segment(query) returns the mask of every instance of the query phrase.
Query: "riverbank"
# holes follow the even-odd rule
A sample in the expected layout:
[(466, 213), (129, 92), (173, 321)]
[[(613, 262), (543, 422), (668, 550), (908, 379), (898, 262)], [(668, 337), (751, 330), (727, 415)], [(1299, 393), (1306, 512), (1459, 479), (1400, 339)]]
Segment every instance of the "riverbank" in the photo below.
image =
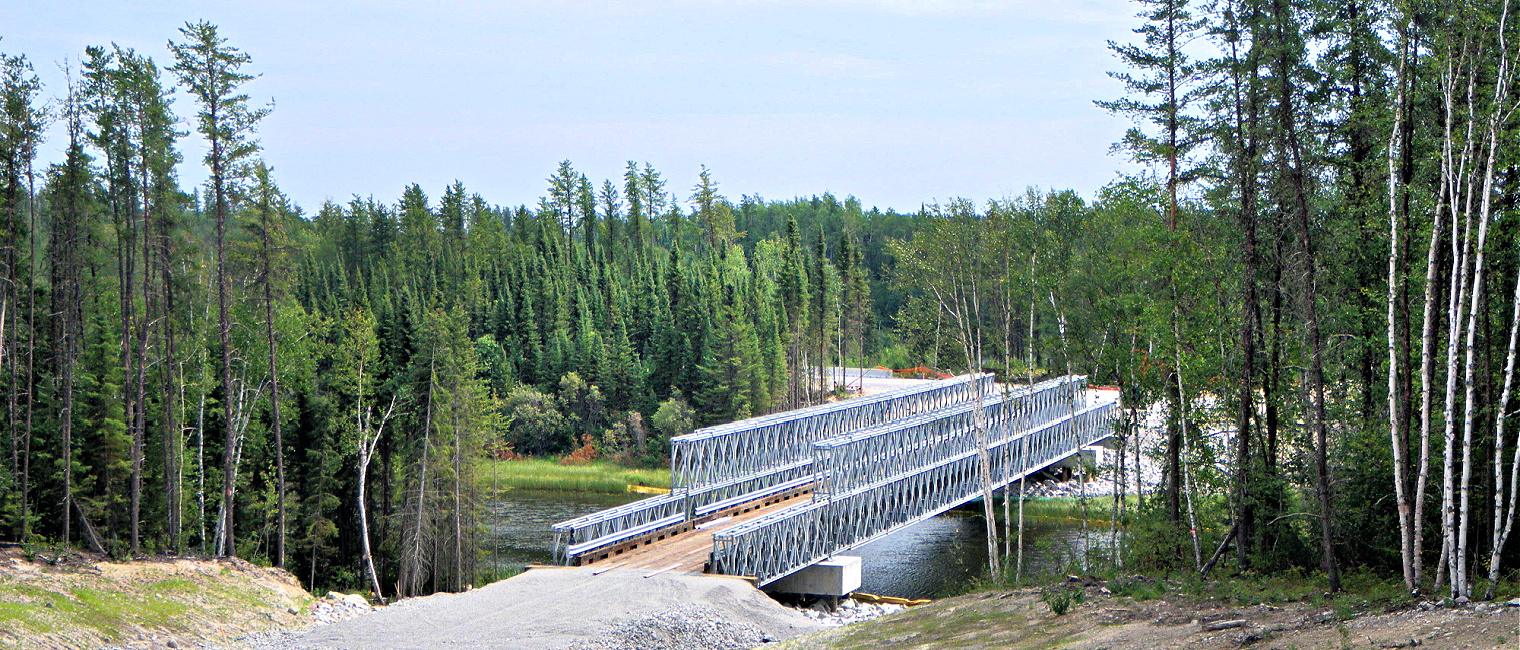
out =
[[(1252, 576), (1246, 579), (1183, 582), (1141, 577), (1077, 580), (1043, 588), (993, 589), (937, 601), (895, 615), (793, 639), (779, 646), (782, 650), (899, 650), (939, 648), (1037, 650), (1056, 647), (1080, 650), (1178, 648), (1193, 650), (1231, 650), (1259, 642), (1270, 648), (1402, 648), (1418, 646), (1461, 648), (1513, 647), (1520, 638), (1520, 608), (1502, 600), (1459, 607), (1409, 598), (1396, 582), (1361, 576), (1347, 577), (1347, 593), (1331, 596), (1321, 593), (1322, 584), (1311, 576)], [(1051, 610), (1062, 599), (1069, 609), (1060, 615)]]
[(480, 473), (483, 486), (489, 492), (499, 492), (512, 489), (525, 490), (617, 494), (635, 491), (639, 488), (650, 488), (654, 491), (669, 490), (671, 480), (669, 469), (633, 469), (602, 461), (594, 461), (576, 464), (563, 464), (553, 459), (521, 459), (517, 460), (490, 460), (483, 463)]
[[(1088, 497), (1084, 507), (1083, 498), (1072, 496), (1042, 497), (1029, 496), (1024, 499), (1023, 515), (1026, 520), (1067, 522), (1078, 524), (1084, 519), (1092, 526), (1108, 526), (1113, 513), (1112, 508), (1113, 501), (1111, 497)], [(1002, 500), (1000, 496), (995, 498), (995, 516), (1002, 522)], [(1018, 513), (1018, 501), (1014, 498), (1009, 507), (1009, 516), (1016, 519)], [(1127, 499), (1132, 507), (1135, 502), (1132, 496)]]

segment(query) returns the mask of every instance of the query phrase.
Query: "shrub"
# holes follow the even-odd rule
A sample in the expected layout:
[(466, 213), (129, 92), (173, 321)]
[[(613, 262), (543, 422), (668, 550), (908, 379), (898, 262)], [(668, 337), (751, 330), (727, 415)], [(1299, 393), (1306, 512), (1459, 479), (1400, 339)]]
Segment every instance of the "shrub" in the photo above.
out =
[(1139, 601), (1151, 600), (1162, 597), (1165, 593), (1165, 587), (1157, 581), (1136, 576), (1116, 579), (1108, 582), (1107, 586), (1114, 597), (1129, 597)]
[(1041, 600), (1046, 603), (1054, 614), (1061, 616), (1067, 613), (1073, 605), (1083, 601), (1083, 593), (1080, 588), (1061, 586), (1046, 587), (1041, 594)]
[(588, 463), (598, 457), (598, 453), (591, 434), (583, 434), (580, 441), (582, 445), (573, 452), (560, 459), (560, 464), (565, 465), (575, 465)]

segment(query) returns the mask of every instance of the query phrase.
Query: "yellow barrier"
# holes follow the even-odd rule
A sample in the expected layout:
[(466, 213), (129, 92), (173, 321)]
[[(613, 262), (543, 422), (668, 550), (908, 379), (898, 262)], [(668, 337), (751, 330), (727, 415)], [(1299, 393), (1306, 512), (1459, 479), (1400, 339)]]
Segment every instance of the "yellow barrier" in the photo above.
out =
[(898, 597), (886, 596), (882, 596), (861, 592), (852, 593), (850, 597), (860, 602), (886, 604), (893, 604), (907, 606), (911, 607), (931, 603), (931, 599), (906, 599)]

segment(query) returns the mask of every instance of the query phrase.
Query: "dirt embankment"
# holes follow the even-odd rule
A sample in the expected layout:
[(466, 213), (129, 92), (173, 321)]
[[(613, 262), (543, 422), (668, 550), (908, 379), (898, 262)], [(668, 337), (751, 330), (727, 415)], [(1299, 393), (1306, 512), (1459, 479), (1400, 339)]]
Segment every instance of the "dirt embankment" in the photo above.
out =
[(1396, 610), (1354, 616), (1307, 603), (1229, 607), (1177, 597), (1143, 601), (1106, 595), (1100, 586), (1086, 587), (1084, 602), (1074, 604), (1064, 616), (1054, 615), (1035, 589), (977, 594), (944, 600), (881, 619), (793, 639), (779, 646), (786, 650), (845, 650), (974, 649), (1043, 650), (1053, 648), (1080, 650), (1146, 650), (1167, 648), (1193, 650), (1234, 650), (1244, 647), (1267, 649), (1329, 649), (1458, 648), (1515, 650), (1520, 647), (1520, 607), (1486, 603), (1468, 607), (1439, 607), (1429, 603), (1402, 606)]
[(204, 645), (225, 646), (252, 632), (310, 623), (314, 599), (288, 572), (260, 567), (235, 559), (211, 560), (172, 558), (117, 563), (75, 553), (61, 559), (40, 555), (31, 559), (20, 548), (0, 548), (0, 649), (67, 648), (91, 649), (108, 646), (126, 648), (192, 648)]

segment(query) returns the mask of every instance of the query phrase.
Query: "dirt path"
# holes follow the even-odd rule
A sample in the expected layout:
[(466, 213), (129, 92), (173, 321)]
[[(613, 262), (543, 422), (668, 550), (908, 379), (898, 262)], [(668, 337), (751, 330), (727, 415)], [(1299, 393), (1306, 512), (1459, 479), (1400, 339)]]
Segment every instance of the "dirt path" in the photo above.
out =
[[(1107, 597), (1098, 589), (1089, 587), (1087, 601), (1074, 606), (1065, 616), (1055, 616), (1033, 590), (981, 594), (948, 599), (878, 620), (798, 638), (781, 645), (785, 650), (895, 650), (952, 648), (1030, 650), (1056, 648), (1079, 650), (1139, 650), (1143, 649), (1232, 650), (1243, 647), (1286, 650), (1427, 648), (1520, 649), (1520, 607), (1484, 604), (1471, 608), (1418, 607), (1342, 620), (1332, 611), (1302, 603), (1279, 607), (1264, 605), (1234, 608), (1209, 604)], [(1239, 625), (1212, 631), (1210, 626)]]

